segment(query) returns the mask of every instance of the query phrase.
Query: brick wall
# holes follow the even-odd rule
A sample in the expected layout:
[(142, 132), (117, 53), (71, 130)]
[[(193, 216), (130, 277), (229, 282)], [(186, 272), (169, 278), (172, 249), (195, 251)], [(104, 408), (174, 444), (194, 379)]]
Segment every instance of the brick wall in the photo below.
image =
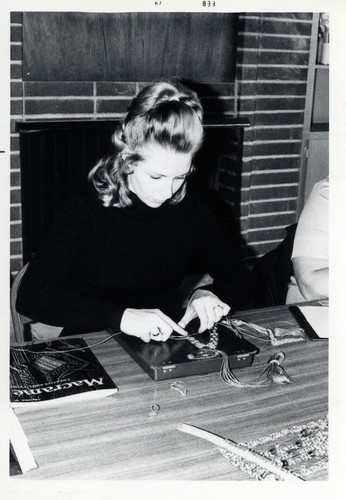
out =
[[(239, 45), (237, 59), (237, 76), (235, 82), (214, 84), (210, 93), (202, 92), (201, 96), (206, 113), (213, 113), (220, 108), (225, 115), (238, 114), (249, 119), (250, 125), (244, 132), (244, 137), (241, 182), (241, 201), (240, 226), (244, 244), (244, 255), (249, 261), (267, 252), (281, 241), (285, 234), (284, 228), (295, 221), (298, 189), (301, 144), (312, 14), (251, 13), (240, 15)], [(19, 139), (15, 129), (15, 122), (28, 120), (109, 119), (121, 117), (130, 101), (142, 84), (133, 82), (22, 82), (22, 14), (17, 12), (11, 14), (11, 272), (16, 273), (22, 264), (21, 215)], [(225, 168), (220, 177), (219, 192), (225, 203), (232, 199), (232, 172)]]
[(264, 13), (241, 16), (242, 28), (238, 70), (238, 110), (242, 116), (247, 116), (252, 126), (245, 131), (243, 158), (242, 210), (241, 221), (242, 233), (247, 245), (247, 255), (262, 255), (277, 245), (285, 235), (285, 227), (295, 222), (299, 176), (301, 144), (303, 126), (312, 14), (277, 14)]

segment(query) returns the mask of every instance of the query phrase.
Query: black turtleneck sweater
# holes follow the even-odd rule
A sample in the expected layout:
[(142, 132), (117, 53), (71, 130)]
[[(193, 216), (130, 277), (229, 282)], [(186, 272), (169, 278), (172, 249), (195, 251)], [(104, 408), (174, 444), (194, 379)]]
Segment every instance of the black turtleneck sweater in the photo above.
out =
[(64, 334), (97, 330), (105, 328), (119, 329), (123, 313), (126, 308), (158, 308), (171, 315), (173, 297), (176, 290), (188, 273), (192, 258), (196, 259), (214, 280), (211, 290), (230, 305), (236, 307), (249, 298), (249, 274), (236, 257), (230, 240), (224, 235), (208, 209), (203, 204), (196, 193), (188, 191), (184, 199), (176, 205), (165, 204), (157, 208), (150, 208), (139, 200), (136, 195), (131, 195), (133, 204), (126, 208), (103, 207), (95, 192), (83, 198), (70, 199), (59, 212), (41, 249), (35, 254), (24, 277), (18, 293), (17, 310), (22, 314), (42, 323), (64, 327)]

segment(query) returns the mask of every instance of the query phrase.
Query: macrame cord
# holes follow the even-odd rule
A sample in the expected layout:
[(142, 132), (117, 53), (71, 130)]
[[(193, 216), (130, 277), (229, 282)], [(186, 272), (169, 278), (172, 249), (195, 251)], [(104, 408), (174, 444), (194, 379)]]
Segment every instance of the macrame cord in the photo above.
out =
[[(238, 388), (253, 387), (259, 387), (268, 385), (272, 383), (281, 384), (292, 383), (292, 380), (287, 373), (282, 365), (286, 355), (282, 352), (278, 352), (269, 359), (267, 365), (258, 378), (263, 380), (258, 380), (251, 383), (246, 383), (239, 380), (233, 372), (229, 364), (228, 354), (217, 348), (219, 335), (217, 328), (218, 322), (210, 331), (210, 341), (206, 344), (201, 342), (193, 336), (187, 337), (187, 340), (199, 349), (197, 353), (188, 355), (188, 359), (199, 359), (205, 357), (213, 357), (218, 355), (222, 355), (222, 362), (220, 370), (220, 378), (227, 384)], [(267, 329), (243, 322), (227, 318), (219, 323), (229, 327), (237, 336), (242, 338), (245, 331), (245, 326), (250, 325), (250, 329), (257, 331), (258, 327), (263, 335)], [(266, 339), (268, 341), (268, 334)]]

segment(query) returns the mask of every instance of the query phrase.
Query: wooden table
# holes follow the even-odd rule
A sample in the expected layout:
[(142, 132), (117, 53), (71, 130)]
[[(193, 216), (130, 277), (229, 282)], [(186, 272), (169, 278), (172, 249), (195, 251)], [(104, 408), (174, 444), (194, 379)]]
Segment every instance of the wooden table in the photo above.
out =
[[(39, 467), (19, 479), (99, 479), (212, 480), (249, 480), (248, 476), (233, 467), (213, 444), (178, 431), (177, 423), (191, 424), (238, 442), (251, 440), (280, 430), (285, 427), (325, 417), (328, 410), (328, 341), (321, 340), (296, 343), (274, 348), (265, 346), (256, 357), (252, 367), (235, 371), (240, 380), (250, 382), (260, 373), (272, 353), (282, 350), (286, 356), (284, 367), (293, 380), (292, 384), (266, 386), (261, 388), (237, 388), (226, 385), (217, 373), (185, 378), (188, 393), (185, 397), (170, 388), (171, 381), (154, 382), (123, 350), (114, 339), (92, 348), (118, 386), (119, 393), (110, 397), (75, 403), (69, 403), (43, 408), (20, 408), (15, 411), (28, 438), (29, 444)], [(237, 313), (238, 318), (265, 326), (285, 326), (297, 324), (285, 306)], [(85, 335), (90, 346), (107, 337), (106, 332)], [(157, 417), (148, 416), (153, 403), (161, 405)], [(327, 479), (327, 471), (315, 475), (313, 479)]]

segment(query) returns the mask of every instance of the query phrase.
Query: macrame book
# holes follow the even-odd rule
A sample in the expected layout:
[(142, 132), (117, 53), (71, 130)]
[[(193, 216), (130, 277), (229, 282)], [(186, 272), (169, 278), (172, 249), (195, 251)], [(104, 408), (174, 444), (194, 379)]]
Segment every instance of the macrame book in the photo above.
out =
[(25, 405), (48, 404), (65, 401), (108, 396), (117, 392), (118, 388), (84, 340), (79, 338), (64, 340), (55, 340), (47, 342), (10, 347), (10, 401), (12, 407)]

